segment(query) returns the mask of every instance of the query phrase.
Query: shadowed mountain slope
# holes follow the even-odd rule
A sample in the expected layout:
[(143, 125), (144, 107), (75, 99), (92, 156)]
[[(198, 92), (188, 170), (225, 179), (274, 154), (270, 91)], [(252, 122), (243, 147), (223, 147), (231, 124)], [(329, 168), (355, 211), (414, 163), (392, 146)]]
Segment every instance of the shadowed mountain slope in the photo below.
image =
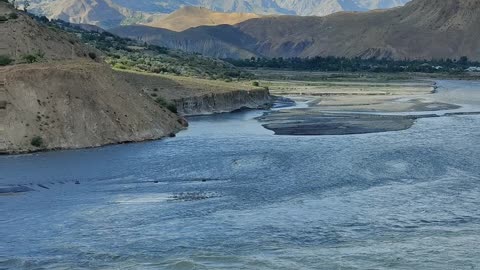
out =
[[(231, 27), (199, 27), (194, 29), (195, 35), (190, 30), (153, 40), (150, 38), (151, 34), (144, 31), (142, 27), (137, 28), (137, 37), (156, 44), (197, 52), (212, 56), (225, 57), (225, 51), (231, 52), (227, 57), (242, 58), (246, 55), (234, 52), (248, 52), (257, 56), (276, 57), (302, 57), (325, 56), (368, 57), (403, 59), (457, 58), (465, 56), (476, 60), (480, 59), (480, 9), (480, 0), (445, 0), (439, 1), (415, 0), (402, 7), (385, 10), (379, 10), (361, 13), (338, 13), (323, 17), (277, 16), (249, 20)], [(206, 45), (213, 40), (222, 40), (222, 49), (218, 54)], [(132, 36), (121, 27), (114, 30), (116, 34), (123, 36)], [(149, 30), (160, 33), (165, 30)], [(232, 40), (228, 37), (239, 37)]]

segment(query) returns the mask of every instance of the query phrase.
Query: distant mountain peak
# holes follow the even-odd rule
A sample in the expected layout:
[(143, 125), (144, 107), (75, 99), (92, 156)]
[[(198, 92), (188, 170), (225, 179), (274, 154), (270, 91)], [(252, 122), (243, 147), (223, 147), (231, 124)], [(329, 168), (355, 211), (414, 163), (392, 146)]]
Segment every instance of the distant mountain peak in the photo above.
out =
[(187, 6), (181, 8), (173, 13), (163, 17), (155, 18), (150, 22), (144, 24), (146, 25), (159, 28), (162, 28), (174, 31), (182, 31), (193, 27), (204, 26), (212, 26), (224, 24), (231, 25), (237, 24), (247, 20), (261, 17), (262, 16), (252, 13), (226, 13), (213, 11), (208, 8)]
[(32, 0), (32, 10), (39, 14), (54, 18), (58, 18), (77, 23), (95, 24), (107, 28), (124, 24), (131, 24), (153, 17), (157, 18), (161, 14), (169, 14), (179, 10), (191, 12), (196, 11), (205, 11), (203, 8), (219, 12), (245, 13), (268, 14), (322, 16), (341, 11), (364, 11), (381, 8), (389, 8), (402, 5), (410, 0), (225, 0), (221, 1), (217, 0), (168, 0), (137, 0), (133, 1), (117, 0)]
[(477, 32), (480, 27), (480, 0), (414, 0), (405, 6), (381, 11), (357, 12), (343, 12), (321, 17), (309, 16), (268, 16), (252, 20), (248, 20), (232, 26), (198, 27), (178, 33), (170, 33), (163, 29), (148, 29), (148, 32), (140, 27), (130, 32), (118, 27), (115, 33), (121, 36), (132, 37), (132, 33), (153, 44), (199, 53), (215, 57), (242, 58), (251, 55), (258, 57), (306, 57), (325, 56), (406, 59), (434, 59), (445, 58), (458, 59), (466, 55), (469, 59), (480, 60), (480, 37)]

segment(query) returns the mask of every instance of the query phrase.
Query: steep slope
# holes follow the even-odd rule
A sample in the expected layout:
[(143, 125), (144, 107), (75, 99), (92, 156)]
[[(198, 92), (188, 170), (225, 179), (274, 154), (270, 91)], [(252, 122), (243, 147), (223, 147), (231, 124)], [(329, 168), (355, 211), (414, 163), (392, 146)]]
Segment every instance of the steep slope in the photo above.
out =
[(201, 7), (220, 12), (271, 14), (294, 15), (325, 15), (340, 11), (362, 11), (380, 8), (389, 8), (405, 4), (408, 0), (187, 0), (138, 0), (134, 1), (116, 0), (33, 0), (32, 10), (38, 14), (45, 15), (50, 18), (57, 18), (76, 23), (96, 24), (106, 28), (114, 27), (123, 24), (146, 22), (160, 14), (169, 14), (186, 6)]
[(224, 24), (233, 25), (251, 19), (260, 17), (259, 15), (251, 13), (230, 13), (214, 12), (205, 8), (192, 7), (184, 7), (177, 11), (165, 17), (160, 18), (146, 24), (146, 25), (159, 28), (168, 29), (174, 31), (182, 31), (192, 27), (221, 25)]
[[(245, 50), (258, 56), (275, 57), (302, 57), (325, 56), (368, 57), (404, 59), (458, 58), (465, 56), (476, 60), (480, 59), (480, 10), (480, 0), (444, 0), (440, 2), (434, 2), (427, 0), (415, 0), (405, 6), (386, 10), (379, 10), (361, 13), (339, 13), (321, 17), (277, 16), (249, 20), (229, 28), (223, 27), (195, 27), (195, 36), (188, 37), (189, 30), (177, 34), (173, 34), (154, 41), (165, 46), (198, 52), (206, 55), (224, 57), (224, 53), (218, 54), (204, 46), (209, 40), (222, 40), (222, 51), (231, 51), (230, 57), (244, 58), (244, 55), (234, 55), (233, 52)], [(242, 43), (225, 37), (238, 36)], [(121, 28), (114, 31), (120, 35), (126, 35)], [(152, 41), (147, 34), (141, 37), (148, 41)], [(143, 29), (136, 29), (139, 33), (143, 33)]]
[(257, 40), (254, 51), (260, 55), (289, 57), (294, 56), (306, 57), (310, 56), (325, 55), (356, 57), (389, 57), (397, 59), (409, 58), (414, 59), (447, 58), (458, 58), (465, 55), (472, 59), (480, 59), (478, 48), (480, 40), (478, 29), (480, 29), (480, 1), (474, 0), (446, 0), (439, 2), (434, 2), (426, 0), (415, 0), (404, 7), (383, 11), (375, 11), (363, 13), (341, 13), (323, 17), (290, 17), (258, 19), (254, 21), (248, 21), (237, 25), (241, 31)]
[[(3, 79), (6, 99), (5, 109), (0, 111), (3, 115), (1, 126), (4, 143), (0, 147), (0, 153), (6, 153), (25, 152), (39, 150), (80, 148), (100, 146), (114, 143), (149, 140), (164, 137), (181, 129), (177, 116), (162, 108), (152, 100), (140, 94), (138, 89), (129, 85), (106, 66), (91, 62), (85, 63), (75, 61), (12, 67), (0, 69), (0, 79)], [(41, 138), (41, 143), (36, 146), (34, 142), (35, 138)]]
[(2, 36), (0, 43), (0, 53), (5, 58), (12, 58), (19, 62), (26, 61), (22, 55), (26, 54), (33, 55), (38, 63), (10, 65), (0, 67), (0, 153), (13, 153), (55, 149), (93, 147), (107, 144), (160, 138), (180, 130), (182, 126), (178, 117), (142, 94), (140, 90), (130, 85), (114, 73), (106, 64), (95, 62), (92, 58), (98, 59), (99, 55), (92, 55), (95, 50), (81, 44), (75, 37), (61, 31), (48, 28), (38, 23), (22, 12), (17, 12), (4, 2), (0, 2), (0, 16), (17, 13), (18, 18), (0, 24), (0, 32)]
[(82, 59), (89, 58), (88, 53), (97, 53), (97, 51), (91, 48), (85, 46), (74, 37), (65, 33), (48, 29), (40, 25), (32, 19), (20, 12), (14, 11), (10, 6), (3, 2), (0, 2), (0, 16), (9, 17), (13, 14), (17, 14), (18, 18), (9, 18), (6, 22), (0, 23), (0, 55), (5, 55), (18, 62), (25, 62), (25, 56), (30, 55), (34, 55), (43, 60), (54, 60), (77, 59)]
[(188, 52), (200, 52), (205, 55), (209, 56), (213, 56), (217, 58), (249, 58), (257, 54), (254, 52), (250, 51), (249, 47), (254, 47), (256, 40), (245, 34), (235, 27), (228, 25), (212, 26), (192, 28), (186, 30), (182, 32), (177, 32), (164, 29), (138, 25), (117, 27), (108, 31), (114, 34), (123, 37), (140, 40), (152, 44), (177, 49)]
[(106, 55), (102, 58), (113, 67), (117, 69), (130, 70), (151, 73), (173, 74), (177, 75), (202, 78), (226, 80), (245, 79), (251, 79), (253, 74), (236, 68), (227, 62), (221, 60), (179, 50), (173, 50), (162, 47), (151, 45), (145, 45), (145, 42), (139, 42), (133, 39), (128, 39), (117, 36), (91, 25), (81, 25), (56, 20), (44, 24), (52, 28), (58, 28), (78, 37), (86, 44), (101, 51)]

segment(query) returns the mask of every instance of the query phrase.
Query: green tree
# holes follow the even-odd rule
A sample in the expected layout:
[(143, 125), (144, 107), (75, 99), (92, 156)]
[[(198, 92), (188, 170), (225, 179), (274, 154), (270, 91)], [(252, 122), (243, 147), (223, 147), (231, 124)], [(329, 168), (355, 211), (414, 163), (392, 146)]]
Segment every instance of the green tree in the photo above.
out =
[(28, 12), (28, 8), (30, 7), (30, 0), (24, 0), (24, 11), (27, 12)]
[(9, 56), (5, 55), (0, 55), (0, 66), (5, 66), (11, 64), (13, 61)]
[(33, 137), (31, 141), (31, 145), (38, 148), (43, 146), (44, 144), (44, 143), (43, 139), (39, 136), (34, 136), (36, 137)]

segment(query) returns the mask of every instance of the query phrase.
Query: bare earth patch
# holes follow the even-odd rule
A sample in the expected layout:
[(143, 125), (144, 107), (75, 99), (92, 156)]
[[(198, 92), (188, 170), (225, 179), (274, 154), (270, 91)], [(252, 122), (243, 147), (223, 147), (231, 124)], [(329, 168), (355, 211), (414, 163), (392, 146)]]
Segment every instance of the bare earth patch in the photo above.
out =
[(357, 79), (340, 78), (336, 80), (320, 81), (316, 79), (310, 80), (267, 80), (261, 83), (268, 86), (272, 94), (290, 97), (294, 99), (308, 101), (308, 108), (281, 110), (267, 113), (258, 118), (265, 128), (272, 130), (277, 135), (339, 135), (373, 133), (404, 130), (410, 128), (418, 118), (439, 117), (432, 112), (462, 108), (458, 105), (446, 103), (435, 99), (437, 85), (429, 80), (410, 80), (388, 81), (372, 79), (366, 79), (362, 81)]

